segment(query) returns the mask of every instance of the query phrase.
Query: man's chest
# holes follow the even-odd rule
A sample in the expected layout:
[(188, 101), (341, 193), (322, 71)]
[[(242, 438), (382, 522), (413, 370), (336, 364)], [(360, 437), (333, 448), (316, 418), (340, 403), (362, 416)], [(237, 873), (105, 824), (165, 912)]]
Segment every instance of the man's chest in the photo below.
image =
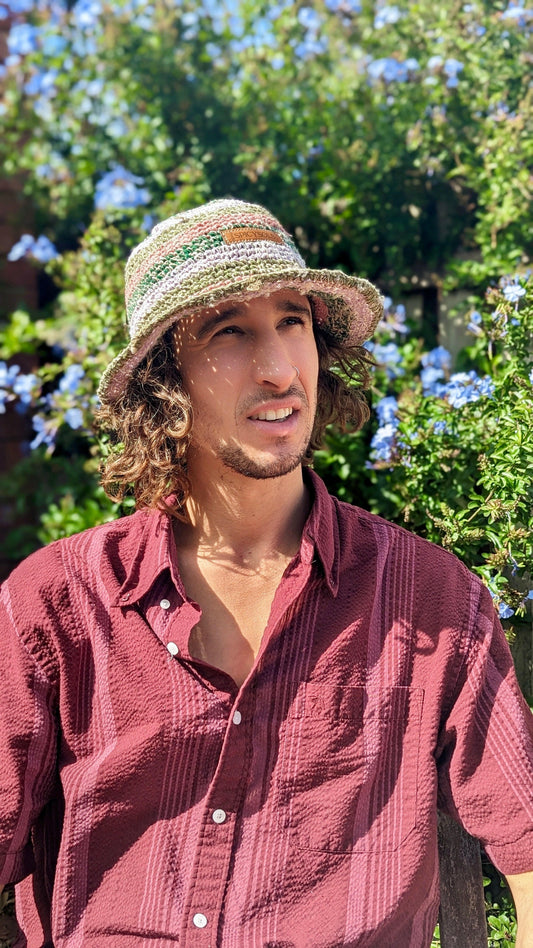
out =
[(281, 561), (268, 570), (252, 571), (218, 567), (209, 563), (202, 569), (185, 567), (182, 573), (188, 597), (198, 603), (202, 612), (198, 622), (191, 631), (188, 645), (191, 656), (225, 672), (240, 686), (251, 671), (260, 648), (264, 633), (268, 624), (273, 602), (288, 560)]

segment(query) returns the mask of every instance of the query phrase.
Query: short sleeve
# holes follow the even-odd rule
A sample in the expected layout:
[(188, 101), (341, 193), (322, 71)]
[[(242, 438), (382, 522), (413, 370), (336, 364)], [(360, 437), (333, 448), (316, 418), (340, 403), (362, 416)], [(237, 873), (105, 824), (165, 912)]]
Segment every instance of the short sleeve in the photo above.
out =
[(464, 659), (451, 709), (442, 727), (437, 761), (439, 774), (439, 806), (460, 822), (470, 834), (480, 839), (493, 863), (502, 873), (518, 873), (533, 870), (533, 717), (521, 693), (515, 674), (511, 653), (488, 591), (480, 584), (477, 615), (466, 641)]

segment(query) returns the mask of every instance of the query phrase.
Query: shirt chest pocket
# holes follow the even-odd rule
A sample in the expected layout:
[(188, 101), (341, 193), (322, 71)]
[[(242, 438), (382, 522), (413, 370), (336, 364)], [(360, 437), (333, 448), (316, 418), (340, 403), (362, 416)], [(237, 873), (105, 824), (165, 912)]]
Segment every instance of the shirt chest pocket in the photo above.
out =
[(329, 688), (308, 683), (297, 700), (280, 733), (280, 751), (276, 772), (276, 809), (284, 830), (293, 835), (301, 848), (333, 853), (372, 852), (391, 852), (396, 850), (416, 826), (419, 737), (423, 698), (423, 690), (395, 687), (373, 692), (364, 688)]

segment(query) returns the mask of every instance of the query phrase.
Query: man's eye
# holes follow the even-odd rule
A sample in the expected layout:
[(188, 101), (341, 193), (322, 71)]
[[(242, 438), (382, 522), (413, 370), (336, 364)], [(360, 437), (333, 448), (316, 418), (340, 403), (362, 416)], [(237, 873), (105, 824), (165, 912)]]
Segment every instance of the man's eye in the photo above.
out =
[(236, 326), (226, 326), (216, 332), (215, 336), (219, 337), (221, 336), (232, 335), (240, 333), (242, 331)]
[(304, 316), (294, 315), (286, 318), (285, 323), (287, 325), (304, 325), (305, 321), (303, 317)]

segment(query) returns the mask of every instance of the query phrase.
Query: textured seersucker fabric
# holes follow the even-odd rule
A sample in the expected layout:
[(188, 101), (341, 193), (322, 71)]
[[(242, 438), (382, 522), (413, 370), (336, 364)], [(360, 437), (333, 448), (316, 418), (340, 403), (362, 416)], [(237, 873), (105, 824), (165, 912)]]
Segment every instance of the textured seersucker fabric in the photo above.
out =
[(18, 910), (29, 948), (169, 948), (174, 945), (231, 948), (422, 948), (429, 945), (437, 911), (436, 800), (481, 839), (503, 873), (533, 869), (532, 719), (515, 682), (509, 651), (486, 590), (456, 559), (405, 531), (330, 497), (317, 476), (310, 474), (314, 503), (300, 547), (278, 590), (256, 665), (240, 691), (225, 674), (188, 656), (188, 633), (198, 620), (198, 605), (187, 600), (178, 575), (169, 519), (149, 510), (53, 544), (29, 558), (3, 586), (1, 601), (2, 648), (0, 697), (2, 746), (0, 883), (36, 871), (18, 887)]

